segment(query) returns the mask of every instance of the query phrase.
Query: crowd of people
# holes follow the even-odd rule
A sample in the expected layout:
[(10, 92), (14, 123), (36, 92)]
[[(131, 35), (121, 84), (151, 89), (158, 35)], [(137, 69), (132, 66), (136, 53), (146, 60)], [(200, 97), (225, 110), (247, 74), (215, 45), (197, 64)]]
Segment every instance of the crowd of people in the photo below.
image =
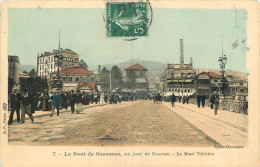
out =
[[(78, 90), (75, 93), (74, 90), (68, 91), (58, 91), (54, 90), (50, 92), (46, 88), (43, 92), (33, 93), (27, 88), (24, 89), (21, 94), (17, 90), (17, 88), (13, 88), (12, 92), (9, 96), (9, 103), (11, 112), (10, 112), (8, 124), (12, 124), (13, 120), (13, 116), (16, 111), (17, 118), (17, 122), (21, 123), (25, 123), (25, 114), (27, 114), (33, 123), (34, 119), (32, 114), (36, 111), (51, 111), (50, 117), (53, 117), (54, 110), (57, 110), (57, 116), (59, 116), (59, 111), (63, 108), (67, 110), (69, 106), (72, 114), (79, 113), (83, 111), (83, 106), (91, 104), (98, 104), (103, 105), (107, 103), (114, 104), (121, 103), (122, 100), (128, 101), (132, 101), (138, 98), (134, 96), (122, 96), (115, 92), (108, 93), (100, 92), (95, 92), (91, 93)], [(173, 108), (177, 99), (179, 103), (189, 104), (190, 96), (175, 96), (174, 93), (170, 97), (166, 100), (171, 102)], [(209, 96), (210, 108), (213, 109), (213, 107), (216, 116), (219, 104), (219, 96), (215, 90), (214, 93)], [(205, 107), (206, 95), (198, 93), (196, 97), (197, 105), (200, 109), (200, 106)], [(157, 96), (155, 94), (154, 101), (161, 101), (162, 97), (158, 92)], [(149, 96), (149, 101), (152, 97)], [(155, 97), (159, 97), (161, 98), (157, 99)], [(21, 109), (21, 114), (19, 113)]]
[[(210, 108), (213, 109), (214, 107), (214, 112), (216, 116), (217, 114), (217, 113), (219, 105), (219, 94), (218, 96), (217, 91), (213, 91), (215, 92), (209, 96)], [(184, 96), (175, 96), (174, 92), (169, 98), (168, 100), (171, 102), (173, 108), (174, 106), (175, 108), (175, 102), (178, 100), (179, 103), (183, 102), (181, 103), (185, 104), (189, 104), (189, 99), (190, 97), (188, 95)], [(206, 97), (204, 93), (200, 94), (199, 92), (196, 96), (196, 99), (198, 108), (200, 108), (200, 106), (205, 107), (205, 102), (207, 98)]]
[[(101, 92), (97, 92), (91, 93), (83, 91), (77, 90), (75, 93), (74, 90), (68, 91), (58, 91), (54, 90), (50, 92), (46, 88), (43, 92), (33, 93), (26, 87), (20, 94), (17, 90), (18, 89), (13, 87), (12, 92), (9, 96), (9, 103), (11, 112), (10, 112), (8, 124), (11, 125), (13, 122), (13, 118), (14, 112), (16, 112), (17, 118), (18, 123), (25, 123), (25, 114), (28, 114), (32, 122), (35, 121), (32, 114), (36, 111), (51, 111), (50, 117), (52, 117), (55, 110), (57, 111), (57, 116), (59, 116), (59, 111), (63, 108), (67, 110), (69, 106), (71, 110), (71, 114), (83, 112), (83, 105), (96, 104), (104, 105), (105, 103), (114, 104), (121, 103), (122, 99), (121, 95), (115, 92), (107, 93)], [(134, 99), (128, 96), (127, 100), (131, 101)], [(19, 113), (21, 109), (21, 114)]]

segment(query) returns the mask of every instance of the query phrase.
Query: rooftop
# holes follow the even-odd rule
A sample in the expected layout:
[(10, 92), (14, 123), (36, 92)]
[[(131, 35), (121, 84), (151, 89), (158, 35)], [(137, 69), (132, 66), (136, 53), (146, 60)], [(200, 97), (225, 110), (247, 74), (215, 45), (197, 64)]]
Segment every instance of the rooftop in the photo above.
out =
[(147, 69), (143, 66), (137, 63), (138, 64), (135, 64), (124, 69), (124, 70), (128, 71), (126, 70), (143, 70), (147, 71)]
[(203, 72), (197, 75), (198, 76), (204, 74), (205, 74), (215, 79), (221, 78), (221, 76), (216, 74), (212, 72)]
[(84, 68), (77, 66), (74, 67), (71, 67), (64, 70), (61, 70), (60, 73), (65, 74), (92, 74), (94, 73)]
[[(42, 53), (40, 57), (43, 57), (53, 55), (59, 51), (57, 50), (53, 50), (53, 52), (44, 52), (43, 55)], [(65, 54), (77, 54), (75, 52), (70, 49), (66, 49), (64, 50), (61, 48), (62, 51), (61, 52)]]

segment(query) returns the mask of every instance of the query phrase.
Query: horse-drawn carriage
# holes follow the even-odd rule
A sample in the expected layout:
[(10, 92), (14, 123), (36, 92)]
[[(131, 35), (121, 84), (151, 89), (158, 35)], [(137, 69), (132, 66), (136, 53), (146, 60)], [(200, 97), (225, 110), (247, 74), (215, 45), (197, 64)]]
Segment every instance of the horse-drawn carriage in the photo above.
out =
[(154, 96), (154, 103), (160, 103), (158, 104), (162, 103), (162, 97), (158, 92), (158, 94)]

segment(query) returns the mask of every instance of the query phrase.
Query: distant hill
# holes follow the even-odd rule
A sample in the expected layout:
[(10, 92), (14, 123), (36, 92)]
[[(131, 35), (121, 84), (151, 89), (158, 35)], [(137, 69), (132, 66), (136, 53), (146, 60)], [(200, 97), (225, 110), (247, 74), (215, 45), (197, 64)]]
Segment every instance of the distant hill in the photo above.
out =
[[(114, 65), (116, 65), (122, 70), (129, 66), (133, 65), (137, 63), (138, 63), (147, 68), (149, 73), (158, 73), (163, 72), (165, 67), (166, 67), (166, 64), (159, 62), (151, 61), (136, 59), (132, 59), (127, 61), (115, 64), (105, 64), (101, 65), (101, 70), (104, 66), (105, 67), (110, 70)], [(88, 65), (89, 69), (90, 70), (94, 70), (96, 73), (98, 65)]]
[(34, 67), (35, 71), (37, 70), (36, 66), (32, 65), (28, 65), (20, 64), (20, 72), (27, 71), (29, 73)]

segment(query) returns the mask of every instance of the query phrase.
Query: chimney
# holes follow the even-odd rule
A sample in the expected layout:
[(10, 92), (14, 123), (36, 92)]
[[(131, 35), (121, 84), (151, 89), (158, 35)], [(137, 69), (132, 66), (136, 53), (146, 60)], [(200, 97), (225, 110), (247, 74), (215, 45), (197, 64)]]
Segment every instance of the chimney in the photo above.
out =
[(190, 57), (190, 66), (193, 67), (193, 59), (194, 58)]
[(98, 65), (98, 69), (97, 73), (100, 74), (101, 70), (101, 65)]
[(184, 54), (183, 43), (183, 39), (180, 39), (180, 64), (183, 65), (184, 63)]

